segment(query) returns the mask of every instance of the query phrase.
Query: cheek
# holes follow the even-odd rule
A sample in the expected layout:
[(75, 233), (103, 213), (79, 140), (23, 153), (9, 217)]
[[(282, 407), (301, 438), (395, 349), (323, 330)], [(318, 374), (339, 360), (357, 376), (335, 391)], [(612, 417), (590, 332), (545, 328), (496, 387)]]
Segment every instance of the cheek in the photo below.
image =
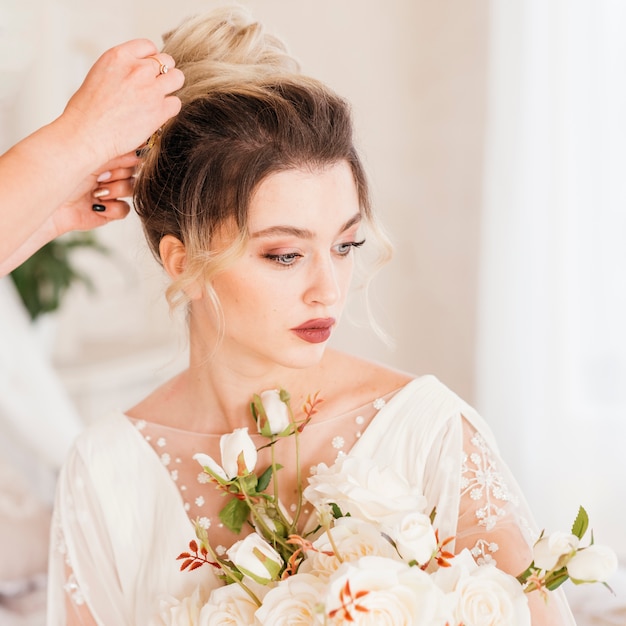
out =
[(341, 290), (342, 296), (345, 297), (350, 288), (354, 273), (354, 260), (351, 258), (343, 261), (337, 272), (337, 277)]

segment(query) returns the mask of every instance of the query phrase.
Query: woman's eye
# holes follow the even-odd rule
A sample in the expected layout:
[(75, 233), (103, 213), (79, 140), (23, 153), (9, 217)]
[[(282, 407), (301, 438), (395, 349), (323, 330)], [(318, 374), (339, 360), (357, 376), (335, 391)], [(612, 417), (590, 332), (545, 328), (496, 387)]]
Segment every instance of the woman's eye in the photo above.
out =
[(278, 264), (284, 266), (289, 266), (294, 264), (302, 255), (296, 252), (289, 252), (291, 253), (277, 254), (268, 253), (264, 255), (265, 258)]
[(365, 243), (365, 239), (357, 242), (356, 241), (343, 243), (336, 246), (336, 252), (341, 256), (347, 256), (353, 248), (359, 248)]

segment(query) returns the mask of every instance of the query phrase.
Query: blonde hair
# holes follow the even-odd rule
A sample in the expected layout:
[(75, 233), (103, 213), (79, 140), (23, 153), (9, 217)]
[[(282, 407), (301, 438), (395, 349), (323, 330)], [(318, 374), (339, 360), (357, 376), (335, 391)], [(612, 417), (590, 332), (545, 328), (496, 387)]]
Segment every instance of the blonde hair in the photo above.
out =
[[(200, 282), (212, 299), (219, 317), (219, 303), (211, 288), (211, 278), (240, 255), (247, 240), (248, 209), (253, 193), (266, 177), (279, 171), (302, 168), (320, 168), (346, 161), (351, 168), (358, 194), (364, 223), (379, 243), (379, 263), (390, 257), (390, 247), (372, 212), (366, 175), (353, 141), (353, 130), (350, 107), (347, 102), (322, 83), (299, 73), (298, 66), (281, 41), (270, 35), (242, 9), (231, 7), (191, 18), (165, 36), (165, 50), (174, 57), (186, 76), (186, 82), (179, 94), (184, 103), (181, 112), (166, 124), (154, 146), (148, 153), (135, 186), (135, 207), (141, 219), (149, 245), (158, 260), (160, 239), (169, 234), (180, 240), (186, 248), (186, 264), (183, 273), (168, 287), (167, 296), (171, 305), (185, 302), (188, 288)], [(239, 234), (232, 246), (218, 254), (212, 249), (211, 238), (223, 224), (236, 224)]]
[(214, 89), (224, 89), (230, 86), (237, 88), (248, 83), (254, 83), (266, 77), (293, 76), (300, 72), (299, 63), (289, 53), (284, 43), (275, 36), (267, 33), (262, 24), (255, 20), (247, 10), (239, 6), (231, 6), (216, 9), (206, 14), (193, 16), (185, 21), (176, 29), (165, 34), (163, 51), (171, 55), (185, 75), (185, 85), (176, 93), (184, 103), (211, 93)]

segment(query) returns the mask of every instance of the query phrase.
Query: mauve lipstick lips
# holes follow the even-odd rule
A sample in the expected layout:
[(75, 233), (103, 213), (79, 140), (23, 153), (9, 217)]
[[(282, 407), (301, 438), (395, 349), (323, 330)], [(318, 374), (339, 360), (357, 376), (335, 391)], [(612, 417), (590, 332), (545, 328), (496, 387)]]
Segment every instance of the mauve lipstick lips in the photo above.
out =
[(319, 318), (310, 320), (297, 327), (291, 329), (298, 337), (310, 343), (321, 343), (327, 341), (330, 336), (332, 327), (335, 323), (335, 318)]

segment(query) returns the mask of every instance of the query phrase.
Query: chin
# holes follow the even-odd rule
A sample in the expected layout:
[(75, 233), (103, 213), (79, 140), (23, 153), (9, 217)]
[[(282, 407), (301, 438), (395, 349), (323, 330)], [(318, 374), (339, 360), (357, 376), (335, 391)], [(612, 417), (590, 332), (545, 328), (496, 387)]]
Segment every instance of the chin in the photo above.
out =
[(305, 369), (319, 365), (325, 354), (327, 347), (327, 342), (320, 344), (311, 344), (300, 349), (292, 351), (288, 356), (284, 352), (279, 364), (292, 369)]

